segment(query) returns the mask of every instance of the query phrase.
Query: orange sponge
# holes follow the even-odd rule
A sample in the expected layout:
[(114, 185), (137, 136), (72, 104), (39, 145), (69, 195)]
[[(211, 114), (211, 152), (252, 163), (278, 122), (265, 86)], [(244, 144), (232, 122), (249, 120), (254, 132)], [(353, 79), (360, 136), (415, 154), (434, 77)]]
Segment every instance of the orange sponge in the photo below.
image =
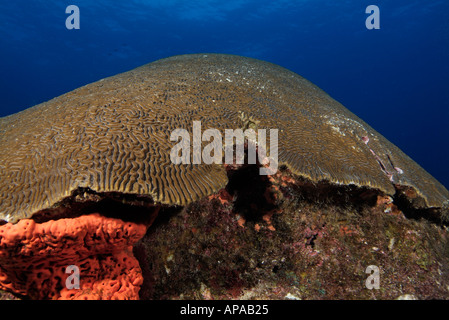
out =
[[(147, 225), (130, 222), (125, 222), (119, 219), (105, 217), (95, 213), (78, 217), (47, 221), (43, 223), (38, 223), (30, 219), (24, 219), (15, 224), (8, 223), (0, 227), (0, 288), (6, 290), (35, 299), (138, 299), (138, 292), (143, 281), (142, 273), (138, 262), (133, 255), (132, 250), (133, 244), (143, 237), (147, 229)], [(76, 266), (72, 269), (65, 269), (69, 266)]]

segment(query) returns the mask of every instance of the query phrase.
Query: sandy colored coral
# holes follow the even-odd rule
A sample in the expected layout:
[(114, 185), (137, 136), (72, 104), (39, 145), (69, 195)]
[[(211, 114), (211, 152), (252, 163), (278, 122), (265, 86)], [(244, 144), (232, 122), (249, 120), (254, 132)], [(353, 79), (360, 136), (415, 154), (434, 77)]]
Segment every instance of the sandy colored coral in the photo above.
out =
[(337, 184), (351, 184), (376, 188), (392, 196), (400, 186), (410, 187), (418, 198), (415, 202), (417, 206), (442, 208), (449, 197), (449, 192), (427, 172), (366, 123), (320, 89), (297, 74), (271, 63), (239, 56), (219, 54), (191, 54), (163, 59), (121, 74), (95, 82), (23, 111), (0, 119), (0, 219), (13, 222), (30, 217), (37, 212), (52, 208), (81, 188), (89, 188), (97, 193), (113, 192), (147, 195), (157, 202), (172, 205), (186, 205), (214, 193), (226, 185), (227, 177), (223, 166), (214, 164), (188, 165), (175, 165), (170, 158), (170, 152), (176, 143), (170, 139), (171, 133), (178, 128), (186, 129), (192, 137), (194, 121), (201, 121), (202, 130), (213, 128), (224, 134), (224, 129), (278, 129), (279, 164), (287, 166), (293, 172), (314, 182), (324, 181)]
[[(69, 219), (69, 218), (37, 223), (31, 219), (24, 219), (15, 224), (8, 223), (0, 226), (0, 289), (9, 291), (35, 299), (138, 299), (140, 286), (143, 281), (141, 270), (138, 262), (133, 256), (132, 247), (145, 233), (147, 228), (145, 225), (102, 216), (96, 213)], [(66, 280), (73, 272), (66, 273), (66, 269), (70, 264), (79, 267), (79, 289), (66, 287)]]

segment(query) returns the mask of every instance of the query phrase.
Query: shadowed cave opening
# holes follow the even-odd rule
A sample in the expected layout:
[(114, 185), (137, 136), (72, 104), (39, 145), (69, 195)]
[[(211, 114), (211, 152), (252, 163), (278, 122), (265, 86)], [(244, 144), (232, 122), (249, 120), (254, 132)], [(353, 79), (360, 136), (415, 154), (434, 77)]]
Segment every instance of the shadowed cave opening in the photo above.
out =
[(423, 219), (427, 220), (432, 223), (442, 226), (449, 226), (449, 221), (448, 217), (444, 213), (444, 208), (440, 214), (438, 208), (427, 208), (423, 199), (417, 195), (415, 190), (410, 187), (406, 187), (395, 185), (396, 192), (392, 199), (394, 199), (393, 203), (403, 212), (404, 216), (408, 219), (418, 220)]
[(73, 218), (96, 212), (106, 217), (117, 218), (125, 221), (146, 224), (151, 224), (157, 215), (161, 205), (156, 205), (150, 196), (142, 195), (127, 194), (116, 192), (99, 193), (94, 191), (89, 188), (79, 188), (72, 192), (71, 196), (66, 198), (47, 209), (38, 212), (33, 215), (32, 219), (39, 223), (42, 223), (50, 220), (54, 220), (66, 218)]

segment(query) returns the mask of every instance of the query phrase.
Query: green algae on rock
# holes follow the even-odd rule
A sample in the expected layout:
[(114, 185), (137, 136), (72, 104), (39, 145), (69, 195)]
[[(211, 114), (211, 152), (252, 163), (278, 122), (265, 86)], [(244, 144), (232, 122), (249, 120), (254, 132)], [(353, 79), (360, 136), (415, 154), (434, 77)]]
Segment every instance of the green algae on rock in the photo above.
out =
[(155, 202), (171, 205), (186, 205), (222, 189), (228, 183), (225, 168), (217, 164), (175, 165), (170, 160), (170, 150), (173, 146), (169, 133), (178, 127), (190, 130), (193, 121), (201, 121), (204, 130), (214, 128), (221, 130), (244, 128), (249, 118), (260, 129), (279, 129), (279, 164), (284, 165), (297, 175), (312, 181), (375, 188), (389, 195), (400, 194), (417, 208), (435, 208), (437, 217), (446, 214), (449, 192), (427, 172), (376, 131), (320, 89), (297, 74), (270, 63), (238, 56), (218, 54), (193, 54), (172, 57), (154, 62), (121, 74), (95, 82), (23, 111), (0, 119), (0, 219), (11, 222), (30, 217), (35, 213), (53, 210), (78, 190), (85, 188), (97, 193), (112, 193), (147, 195)]

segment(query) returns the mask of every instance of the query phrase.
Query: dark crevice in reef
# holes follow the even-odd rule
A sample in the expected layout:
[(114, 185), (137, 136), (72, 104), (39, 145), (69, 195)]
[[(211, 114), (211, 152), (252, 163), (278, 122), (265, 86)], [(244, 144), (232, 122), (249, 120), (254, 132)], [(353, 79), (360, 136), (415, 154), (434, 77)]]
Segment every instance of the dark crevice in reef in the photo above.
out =
[[(295, 201), (308, 203), (325, 207), (330, 206), (334, 206), (343, 209), (351, 207), (357, 210), (376, 205), (377, 197), (380, 193), (378, 190), (366, 187), (360, 187), (353, 185), (337, 185), (322, 181), (315, 183), (305, 178), (302, 178), (292, 174), (285, 166), (279, 167), (282, 177), (292, 177), (296, 183), (287, 184), (289, 186), (280, 186), (279, 192), (283, 194), (281, 198), (286, 197), (296, 199)], [(233, 210), (244, 216), (246, 221), (260, 221), (265, 213), (278, 208), (281, 205), (274, 194), (276, 187), (272, 189), (272, 183), (268, 177), (259, 174), (260, 165), (245, 165), (228, 171), (228, 183), (225, 190), (233, 197)]]
[(296, 191), (301, 199), (309, 203), (328, 205), (332, 205), (343, 208), (350, 206), (358, 208), (364, 206), (374, 206), (379, 192), (376, 190), (364, 187), (359, 187), (352, 185), (346, 185), (344, 186), (336, 185), (326, 182), (313, 183), (304, 179), (298, 185), (293, 187)]
[(412, 188), (395, 185), (396, 192), (393, 198), (393, 202), (404, 215), (406, 218), (416, 220), (424, 219), (429, 221), (438, 225), (449, 225), (449, 221), (446, 221), (442, 218), (440, 210), (437, 208), (426, 208), (424, 200), (416, 194), (416, 191)]
[(378, 190), (366, 187), (361, 187), (353, 185), (338, 185), (330, 183), (326, 181), (312, 182), (311, 180), (292, 175), (288, 169), (282, 168), (281, 167), (282, 175), (293, 176), (296, 182), (288, 186), (287, 190), (282, 191), (294, 197), (299, 201), (321, 206), (335, 206), (341, 208), (346, 208), (349, 206), (358, 209), (367, 206), (372, 206), (376, 205), (377, 197), (380, 193)]
[(234, 210), (242, 214), (247, 221), (256, 221), (261, 219), (264, 213), (275, 208), (275, 204), (269, 203), (269, 197), (266, 193), (270, 184), (267, 176), (259, 174), (259, 166), (255, 165), (247, 165), (232, 171), (228, 171), (228, 179), (229, 181), (226, 187), (226, 191), (234, 198)]
[[(329, 205), (343, 208), (352, 207), (356, 209), (361, 209), (366, 206), (371, 207), (375, 206), (377, 201), (377, 196), (386, 196), (377, 189), (352, 185), (337, 185), (324, 181), (320, 181), (315, 183), (307, 179), (295, 176), (296, 184), (289, 185), (289, 188), (283, 188), (283, 193), (289, 193), (299, 201), (327, 206)], [(226, 187), (226, 191), (234, 197), (234, 207), (235, 211), (243, 214), (245, 219), (249, 221), (255, 221), (260, 220), (265, 213), (276, 208), (276, 205), (267, 200), (267, 192), (271, 184), (270, 180), (266, 177), (259, 174), (259, 165), (244, 165), (232, 170), (228, 170), (228, 177), (229, 181)], [(416, 220), (425, 219), (438, 225), (448, 225), (449, 222), (441, 218), (441, 210), (437, 208), (427, 208), (423, 199), (417, 195), (413, 189), (395, 185), (396, 192), (393, 198), (393, 204), (397, 206), (403, 213), (406, 218)], [(293, 176), (285, 166), (278, 169), (282, 172), (282, 175)]]
[[(422, 244), (415, 239), (403, 238), (411, 236), (406, 232), (419, 225), (412, 221), (405, 221), (385, 212), (379, 200), (387, 196), (377, 189), (350, 185), (335, 185), (322, 181), (315, 183), (292, 174), (286, 167), (280, 168), (280, 174), (271, 177), (259, 175), (259, 165), (242, 165), (227, 167), (228, 183), (225, 189), (182, 208), (167, 207), (163, 208), (143, 239), (136, 244), (133, 251), (141, 266), (144, 278), (140, 293), (140, 299), (197, 298), (214, 297), (226, 292), (228, 298), (240, 296), (245, 289), (257, 292), (259, 283), (276, 283), (287, 288), (300, 288), (305, 296), (321, 293), (313, 297), (322, 297), (323, 291), (331, 297), (342, 288), (333, 281), (338, 273), (349, 283), (354, 283), (355, 293), (360, 285), (359, 261), (382, 263), (390, 274), (398, 269), (409, 270), (409, 263), (400, 263), (401, 259), (395, 258), (405, 250), (404, 259), (415, 259), (415, 255), (408, 255), (407, 245), (419, 248)], [(399, 192), (394, 196), (394, 203), (409, 217), (424, 214), (407, 204), (409, 193)], [(367, 250), (362, 243), (368, 243), (392, 253), (379, 256), (377, 251)], [(263, 215), (272, 210), (277, 211), (271, 218), (273, 229), (268, 229), (269, 223), (263, 220)], [(419, 256), (419, 266), (431, 264)], [(237, 214), (245, 219), (244, 226), (237, 222)], [(270, 196), (277, 192), (276, 200)], [(322, 287), (324, 283), (327, 287), (327, 293)], [(263, 226), (256, 230), (255, 225)], [(317, 291), (310, 290), (314, 285)]]
[(160, 206), (156, 206), (150, 197), (143, 195), (125, 194), (116, 192), (98, 193), (88, 188), (79, 188), (72, 192), (71, 196), (67, 197), (50, 208), (35, 213), (32, 217), (36, 222), (41, 223), (51, 220), (67, 218), (73, 218), (92, 213), (98, 213), (106, 217), (116, 218), (127, 221), (146, 224), (151, 222), (154, 218), (158, 211)]

